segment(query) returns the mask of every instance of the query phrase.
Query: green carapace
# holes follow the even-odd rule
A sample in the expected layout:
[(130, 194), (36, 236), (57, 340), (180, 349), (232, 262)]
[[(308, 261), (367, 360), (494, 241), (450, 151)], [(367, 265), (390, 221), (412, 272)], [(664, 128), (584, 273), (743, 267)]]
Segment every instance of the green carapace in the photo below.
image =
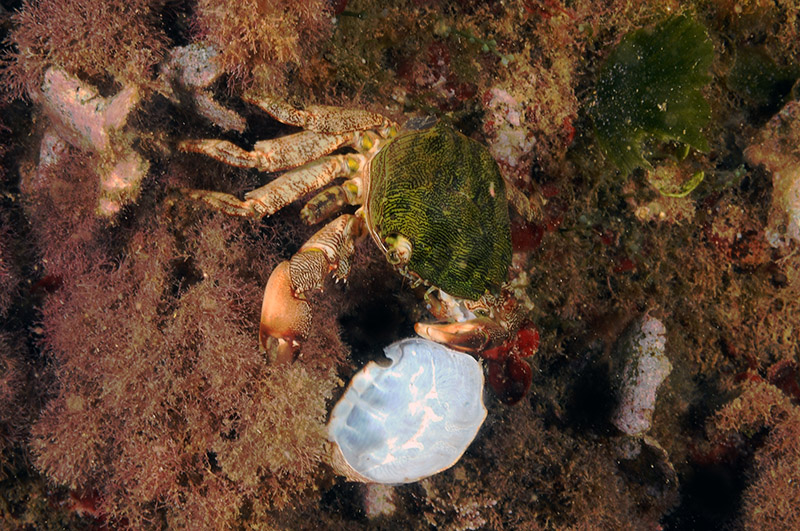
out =
[(510, 222), (504, 182), (495, 161), (484, 146), (443, 124), (439, 123), (426, 129), (405, 132), (386, 145), (372, 161), (370, 191), (367, 208), (372, 226), (381, 240), (400, 235), (412, 242), (412, 254), (406, 268), (430, 284), (453, 296), (475, 300), (488, 291), (495, 291), (506, 281), (511, 258)]

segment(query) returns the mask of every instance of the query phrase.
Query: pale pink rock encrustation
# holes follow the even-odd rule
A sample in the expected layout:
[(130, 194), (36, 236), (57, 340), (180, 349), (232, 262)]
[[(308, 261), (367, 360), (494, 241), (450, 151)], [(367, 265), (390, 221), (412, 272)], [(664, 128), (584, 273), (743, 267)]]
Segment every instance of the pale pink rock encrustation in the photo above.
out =
[(41, 101), (43, 110), (60, 136), (71, 145), (84, 149), (102, 152), (110, 147), (109, 134), (124, 125), (130, 112), (139, 101), (138, 90), (133, 87), (126, 87), (110, 99), (101, 97), (95, 88), (67, 74), (61, 70), (52, 68), (46, 71), (41, 91)]
[(612, 420), (615, 426), (627, 435), (634, 436), (644, 435), (650, 429), (656, 402), (656, 396), (658, 389), (672, 370), (672, 366), (665, 354), (666, 330), (662, 322), (652, 316), (646, 315), (631, 325), (617, 344), (615, 357), (620, 361), (621, 369), (617, 376), (619, 384), (618, 389), (619, 404)]
[(536, 143), (533, 133), (526, 123), (526, 106), (504, 89), (495, 87), (488, 90), (483, 96), (484, 106), (487, 112), (483, 126), (490, 152), (497, 162), (504, 176), (512, 182), (528, 182), (532, 164), (532, 150)]
[(137, 106), (140, 100), (139, 90), (135, 87), (125, 87), (112, 97), (105, 98), (93, 87), (59, 69), (51, 68), (46, 73), (40, 92), (35, 99), (50, 122), (40, 144), (39, 163), (35, 171), (24, 180), (23, 189), (41, 188), (46, 170), (57, 165), (66, 152), (68, 145), (98, 156), (96, 170), (100, 184), (96, 210), (102, 217), (110, 217), (117, 213), (121, 207), (137, 198), (141, 181), (149, 170), (149, 163), (132, 148), (132, 138), (117, 133), (124, 127), (129, 115)]
[(744, 154), (748, 163), (754, 166), (761, 165), (772, 174), (773, 183), (772, 202), (765, 234), (768, 243), (773, 247), (786, 247), (791, 242), (800, 243), (800, 101), (792, 101), (773, 117), (756, 136), (753, 142), (745, 149)]
[(369, 483), (364, 486), (364, 511), (368, 518), (388, 517), (394, 514), (396, 510), (395, 491), (395, 487), (390, 485), (375, 483)]

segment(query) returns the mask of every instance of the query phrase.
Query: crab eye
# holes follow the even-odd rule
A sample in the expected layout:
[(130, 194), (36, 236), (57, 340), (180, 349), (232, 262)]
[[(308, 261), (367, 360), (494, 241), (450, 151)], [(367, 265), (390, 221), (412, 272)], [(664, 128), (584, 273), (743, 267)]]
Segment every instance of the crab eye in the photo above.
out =
[(386, 238), (386, 258), (389, 263), (396, 266), (406, 264), (410, 261), (412, 250), (412, 244), (408, 239), (401, 235), (391, 235)]

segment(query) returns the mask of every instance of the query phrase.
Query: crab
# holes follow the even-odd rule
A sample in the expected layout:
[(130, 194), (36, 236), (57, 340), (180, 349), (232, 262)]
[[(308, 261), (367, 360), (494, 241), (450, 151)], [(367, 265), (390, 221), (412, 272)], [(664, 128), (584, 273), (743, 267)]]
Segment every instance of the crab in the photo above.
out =
[[(344, 178), (311, 198), (299, 214), (306, 223), (314, 224), (336, 216), (305, 242), (291, 259), (280, 263), (272, 273), (265, 288), (260, 325), (260, 344), (277, 343), (276, 361), (291, 362), (311, 327), (312, 309), (305, 294), (322, 289), (328, 277), (346, 281), (357, 241), (368, 234), (392, 266), (414, 286), (426, 286), (425, 300), (438, 323), (417, 323), (414, 328), (420, 336), (475, 355), (486, 352), (497, 362), (498, 352), (511, 352), (524, 319), (521, 310), (505, 288), (512, 256), (508, 202), (524, 213), (531, 210), (524, 193), (505, 181), (487, 148), (440, 121), (428, 118), (410, 119), (402, 128), (385, 116), (370, 111), (315, 105), (299, 108), (278, 99), (246, 96), (244, 101), (256, 105), (281, 123), (302, 128), (301, 132), (256, 143), (250, 152), (226, 140), (208, 139), (182, 141), (178, 147), (185, 152), (201, 153), (226, 164), (268, 172), (288, 171), (240, 199), (230, 194), (205, 190), (183, 190), (184, 194), (229, 215), (263, 218), (309, 193)], [(526, 389), (530, 381), (530, 371), (519, 371), (519, 363), (510, 363), (500, 382), (516, 381)], [(348, 205), (358, 206), (354, 214), (339, 214)], [(346, 146), (351, 152), (331, 155)]]

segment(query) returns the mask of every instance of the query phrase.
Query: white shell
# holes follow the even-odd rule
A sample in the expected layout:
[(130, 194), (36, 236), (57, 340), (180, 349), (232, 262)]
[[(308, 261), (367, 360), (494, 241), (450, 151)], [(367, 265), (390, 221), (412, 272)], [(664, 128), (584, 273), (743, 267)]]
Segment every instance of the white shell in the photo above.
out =
[(470, 356), (425, 339), (413, 338), (392, 343), (385, 350), (385, 354), (392, 362), (387, 368), (371, 362), (355, 375), (344, 395), (334, 408), (328, 426), (329, 439), (337, 444), (346, 463), (364, 480), (392, 484), (413, 482), (448, 468), (456, 463), (476, 435), (487, 414), (483, 401), (483, 372), (479, 363)]

